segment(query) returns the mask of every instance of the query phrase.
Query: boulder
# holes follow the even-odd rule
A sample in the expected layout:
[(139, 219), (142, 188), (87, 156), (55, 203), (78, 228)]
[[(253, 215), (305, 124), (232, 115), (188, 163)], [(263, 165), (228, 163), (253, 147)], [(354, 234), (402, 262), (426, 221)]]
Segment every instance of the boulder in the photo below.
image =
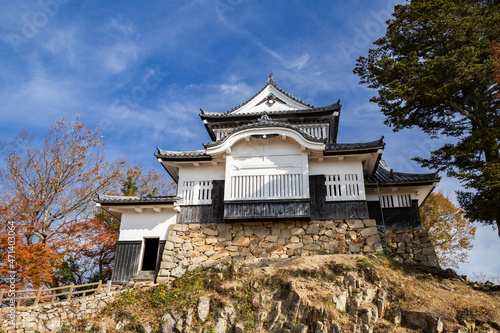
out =
[(274, 301), (272, 305), (271, 310), (269, 314), (268, 327), (268, 331), (272, 331), (276, 326), (280, 318), (281, 314), (281, 305), (282, 305), (281, 301)]
[(433, 313), (417, 311), (407, 311), (404, 315), (403, 320), (409, 324), (419, 327), (425, 333), (442, 333), (444, 328), (442, 320)]
[(160, 326), (161, 333), (173, 333), (176, 322), (176, 321), (173, 316), (169, 313), (168, 313), (163, 316), (162, 315)]
[(207, 297), (201, 297), (199, 300), (197, 309), (197, 313), (198, 317), (202, 322), (205, 321), (209, 313), (210, 309), (210, 299)]
[(227, 331), (227, 322), (225, 319), (221, 318), (219, 318), (215, 327), (214, 333), (226, 333)]

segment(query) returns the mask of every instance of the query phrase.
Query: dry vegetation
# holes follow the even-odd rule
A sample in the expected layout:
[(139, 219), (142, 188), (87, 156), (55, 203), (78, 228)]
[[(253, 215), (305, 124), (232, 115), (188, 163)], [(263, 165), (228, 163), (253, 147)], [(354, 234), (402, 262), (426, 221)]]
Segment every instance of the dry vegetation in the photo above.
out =
[[(352, 313), (337, 310), (333, 296), (344, 288), (343, 277), (349, 272), (359, 277), (365, 288), (382, 289), (387, 292), (387, 304), (384, 316), (374, 324), (374, 332), (414, 332), (418, 330), (405, 324), (394, 324), (394, 316), (409, 310), (420, 310), (437, 314), (443, 321), (446, 329), (451, 331), (464, 320), (486, 328), (488, 323), (500, 321), (500, 291), (485, 292), (474, 290), (468, 285), (455, 279), (445, 278), (401, 265), (383, 256), (325, 255), (273, 261), (268, 260), (245, 265), (237, 269), (233, 267), (226, 271), (214, 270), (194, 271), (175, 281), (172, 286), (158, 285), (151, 287), (137, 286), (129, 290), (112, 305), (105, 309), (99, 317), (74, 323), (71, 327), (66, 327), (65, 331), (94, 331), (100, 322), (108, 322), (108, 331), (134, 332), (143, 330), (141, 324), (149, 324), (153, 332), (160, 331), (161, 316), (174, 309), (182, 317), (190, 308), (194, 314), (190, 332), (214, 332), (218, 308), (224, 305), (232, 305), (236, 311), (235, 322), (241, 324), (246, 332), (257, 332), (262, 325), (262, 332), (266, 332), (268, 316), (273, 300), (281, 299), (285, 303), (291, 287), (300, 295), (301, 301), (322, 311), (324, 320), (338, 323), (345, 332), (351, 332), (353, 320)], [(210, 313), (205, 321), (200, 321), (195, 314), (198, 302), (201, 296), (211, 297)]]

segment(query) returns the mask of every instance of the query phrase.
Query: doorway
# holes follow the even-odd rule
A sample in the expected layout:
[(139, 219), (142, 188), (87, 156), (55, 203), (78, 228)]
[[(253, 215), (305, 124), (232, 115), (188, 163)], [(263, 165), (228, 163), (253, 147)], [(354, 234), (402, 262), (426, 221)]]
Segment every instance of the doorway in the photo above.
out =
[(142, 264), (142, 271), (156, 271), (156, 265), (158, 254), (159, 238), (144, 238), (144, 248)]

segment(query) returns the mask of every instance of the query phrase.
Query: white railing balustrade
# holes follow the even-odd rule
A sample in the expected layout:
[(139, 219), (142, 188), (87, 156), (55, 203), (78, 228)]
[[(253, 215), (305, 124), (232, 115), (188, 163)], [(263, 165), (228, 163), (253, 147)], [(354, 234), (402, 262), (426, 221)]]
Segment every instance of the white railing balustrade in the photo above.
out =
[(303, 174), (282, 174), (280, 175), (251, 175), (231, 176), (231, 199), (281, 199), (300, 198), (304, 197)]
[(327, 139), (328, 137), (328, 124), (307, 124), (305, 125), (297, 125), (299, 128), (308, 134), (316, 138), (323, 139)]
[(183, 181), (183, 204), (212, 204), (212, 197), (213, 181)]
[(325, 175), (326, 197), (326, 201), (357, 200), (363, 200), (362, 193), (363, 185), (359, 178), (357, 174), (341, 174), (337, 175)]
[(392, 208), (407, 207), (411, 207), (411, 196), (408, 194), (401, 194), (397, 195), (383, 195), (381, 196), (381, 200), (382, 208)]

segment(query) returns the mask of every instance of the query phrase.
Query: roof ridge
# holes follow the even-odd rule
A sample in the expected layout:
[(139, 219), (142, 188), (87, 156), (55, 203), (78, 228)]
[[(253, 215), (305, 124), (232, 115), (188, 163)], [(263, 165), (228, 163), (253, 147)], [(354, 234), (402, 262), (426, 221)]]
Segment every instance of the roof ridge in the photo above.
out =
[[(240, 108), (246, 105), (264, 90), (266, 87), (271, 86), (275, 87), (278, 91), (282, 93), (286, 96), (297, 102), (310, 108), (315, 108), (314, 106), (294, 96), (278, 86), (275, 81), (273, 77), (273, 76), (272, 72), (269, 76), (268, 80), (266, 81), (266, 85), (263, 87), (256, 93), (246, 101), (228, 111), (224, 112), (221, 112), (221, 114), (226, 114), (231, 113)], [(203, 109), (202, 113), (209, 113), (211, 112), (204, 111)]]

